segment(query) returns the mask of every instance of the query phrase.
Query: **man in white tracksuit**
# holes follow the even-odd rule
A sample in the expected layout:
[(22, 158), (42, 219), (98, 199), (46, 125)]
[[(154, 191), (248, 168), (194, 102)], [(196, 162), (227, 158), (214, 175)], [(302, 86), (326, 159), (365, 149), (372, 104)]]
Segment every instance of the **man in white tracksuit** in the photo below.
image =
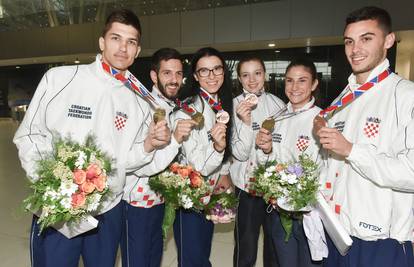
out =
[(57, 135), (64, 137), (70, 136), (74, 141), (81, 142), (91, 133), (95, 136), (98, 147), (114, 159), (113, 168), (115, 172), (108, 180), (110, 193), (102, 201), (96, 214), (92, 214), (99, 222), (95, 229), (85, 232), (82, 228), (85, 221), (72, 225), (77, 232), (75, 237), (69, 239), (53, 228), (47, 228), (40, 235), (36, 216), (34, 216), (30, 241), (32, 266), (46, 267), (65, 266), (77, 266), (81, 254), (85, 266), (114, 266), (121, 233), (122, 206), (120, 202), (125, 182), (125, 171), (137, 169), (152, 160), (155, 149), (165, 146), (170, 140), (170, 131), (165, 121), (150, 124), (149, 104), (104, 70), (104, 65), (111, 67), (124, 75), (139, 53), (141, 30), (139, 21), (135, 14), (128, 10), (113, 11), (107, 19), (103, 33), (98, 42), (103, 55), (96, 56), (96, 61), (88, 65), (58, 67), (48, 71), (41, 80), (24, 119), (14, 138), (14, 142), (18, 148), (22, 166), (31, 180), (36, 180), (36, 162), (43, 154), (52, 152), (53, 138)]
[(414, 84), (393, 73), (388, 73), (389, 63), (386, 58), (387, 50), (393, 46), (395, 37), (391, 30), (391, 18), (385, 10), (375, 7), (366, 7), (355, 11), (348, 15), (344, 34), (345, 52), (353, 71), (348, 80), (349, 84), (338, 98), (344, 102), (349, 93), (353, 93), (364, 84), (365, 92), (340, 110), (336, 110), (328, 121), (328, 125), (317, 130), (317, 134), (323, 147), (328, 150), (328, 164), (321, 177), (324, 181), (325, 196), (329, 201), (331, 207), (353, 240), (353, 245), (346, 256), (341, 256), (331, 242), (329, 242), (329, 256), (325, 263), (328, 266), (414, 266), (412, 245), (414, 222), (413, 208), (414, 192)]
[[(150, 189), (148, 182), (149, 176), (154, 175), (166, 169), (176, 156), (183, 140), (187, 138), (196, 122), (188, 118), (187, 120), (179, 120), (170, 144), (164, 148), (156, 151), (152, 162), (134, 172), (127, 175), (123, 199), (125, 202), (125, 212), (124, 231), (122, 237), (122, 262), (128, 266), (140, 266), (157, 267), (161, 265), (161, 261), (163, 248), (162, 225), (164, 214), (164, 202), (161, 195), (157, 194)], [(174, 101), (181, 87), (183, 76), (183, 66), (181, 60), (181, 55), (175, 49), (167, 48), (162, 48), (154, 53), (152, 59), (152, 63), (150, 75), (154, 84), (151, 94), (160, 107), (166, 111), (166, 120), (171, 127), (173, 112), (176, 106)], [(155, 111), (151, 109), (151, 115)]]

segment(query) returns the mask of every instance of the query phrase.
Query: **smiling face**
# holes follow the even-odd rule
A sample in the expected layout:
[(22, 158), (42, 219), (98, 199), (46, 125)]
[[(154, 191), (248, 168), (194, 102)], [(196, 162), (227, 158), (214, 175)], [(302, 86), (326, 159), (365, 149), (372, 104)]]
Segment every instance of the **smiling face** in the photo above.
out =
[(265, 72), (262, 65), (259, 61), (255, 60), (251, 60), (243, 63), (242, 64), (240, 68), (240, 74), (238, 78), (244, 89), (248, 91), (250, 93), (256, 94), (260, 92), (263, 88), (265, 80)]
[[(224, 81), (224, 74), (223, 70), (224, 70), (223, 62), (216, 56), (205, 56), (200, 58), (196, 64), (195, 72), (194, 77), (199, 83), (201, 88), (205, 90), (210, 94), (215, 95), (218, 91), (222, 85)], [(199, 73), (206, 73), (208, 70), (208, 75), (204, 77)]]
[(104, 37), (99, 37), (99, 46), (102, 52), (102, 60), (109, 65), (114, 68), (123, 73), (132, 65), (135, 59), (138, 55), (141, 49), (139, 42), (139, 34), (137, 30), (132, 26), (124, 24), (117, 22), (113, 22), (111, 27), (106, 33)]
[(285, 93), (289, 100), (294, 110), (300, 109), (310, 101), (312, 96), (312, 92), (317, 88), (318, 83), (317, 79), (313, 80), (312, 75), (306, 67), (300, 65), (290, 67), (285, 76)]
[(386, 34), (381, 28), (376, 20), (363, 20), (347, 25), (344, 34), (345, 53), (359, 84), (364, 83), (373, 69), (384, 61), (388, 49), (391, 48), (395, 40), (395, 35), (392, 33)]
[(167, 60), (161, 60), (159, 66), (159, 70), (157, 74), (154, 70), (151, 70), (150, 75), (153, 82), (164, 96), (169, 99), (172, 100), (176, 98), (178, 94), (180, 88), (182, 84), (183, 76), (183, 66), (180, 60), (176, 59), (171, 59)]

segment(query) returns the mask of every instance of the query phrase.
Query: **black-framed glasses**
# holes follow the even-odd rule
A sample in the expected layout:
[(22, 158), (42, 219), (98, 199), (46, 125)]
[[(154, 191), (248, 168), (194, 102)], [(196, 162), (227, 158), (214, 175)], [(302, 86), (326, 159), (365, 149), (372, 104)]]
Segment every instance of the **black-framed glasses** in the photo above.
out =
[(214, 69), (202, 68), (199, 69), (195, 72), (201, 77), (207, 77), (210, 75), (211, 71), (215, 77), (216, 76), (223, 75), (224, 71), (224, 67), (222, 65), (218, 65), (213, 68)]

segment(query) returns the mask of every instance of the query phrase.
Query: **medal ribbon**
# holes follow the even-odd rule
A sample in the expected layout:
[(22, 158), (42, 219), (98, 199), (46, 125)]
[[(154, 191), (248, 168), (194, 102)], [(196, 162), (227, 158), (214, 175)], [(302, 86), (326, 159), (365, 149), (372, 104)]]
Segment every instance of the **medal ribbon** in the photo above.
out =
[(193, 107), (189, 106), (188, 101), (181, 101), (178, 99), (176, 99), (175, 102), (176, 105), (184, 111), (190, 115), (193, 115), (197, 113), (197, 109), (196, 111)]
[(223, 109), (220, 101), (216, 101), (211, 95), (202, 88), (200, 88), (200, 90), (199, 94), (204, 98), (211, 108), (219, 112), (223, 111)]
[[(344, 96), (340, 98), (337, 102), (323, 110), (318, 115), (326, 119), (329, 115), (330, 114), (339, 108), (347, 105), (356, 99), (369, 90), (375, 85), (379, 83), (389, 76), (392, 72), (388, 69), (387, 69), (369, 81), (365, 83), (355, 90), (350, 92)], [(348, 87), (349, 89), (349, 84)]]
[(113, 68), (109, 65), (102, 61), (102, 66), (105, 71), (110, 75), (116, 79), (122, 82), (125, 86), (131, 90), (136, 93), (145, 100), (151, 104), (156, 107), (160, 106), (159, 105), (156, 100), (150, 93), (146, 87), (135, 77), (132, 73), (127, 70), (125, 76), (120, 73), (119, 71)]

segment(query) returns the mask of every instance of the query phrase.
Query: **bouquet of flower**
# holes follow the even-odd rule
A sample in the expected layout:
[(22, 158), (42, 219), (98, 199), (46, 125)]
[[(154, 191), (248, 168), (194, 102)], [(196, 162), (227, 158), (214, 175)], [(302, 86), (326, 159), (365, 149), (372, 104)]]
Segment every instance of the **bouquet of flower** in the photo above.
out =
[(175, 210), (181, 207), (185, 209), (193, 209), (201, 212), (209, 201), (209, 199), (211, 192), (209, 185), (204, 180), (200, 173), (196, 171), (190, 166), (181, 165), (177, 163), (173, 163), (167, 170), (149, 179), (149, 184), (152, 190), (160, 194), (162, 194), (165, 201), (165, 210), (163, 224), (163, 234), (165, 238), (169, 229), (173, 223), (175, 218)]
[(224, 192), (219, 194), (213, 194), (210, 199), (210, 201), (205, 208), (206, 218), (216, 224), (219, 223), (229, 223), (235, 219), (237, 208), (238, 200), (234, 194), (230, 189)]
[(305, 154), (299, 155), (299, 161), (286, 163), (279, 163), (275, 161), (268, 162), (264, 165), (259, 165), (254, 172), (256, 179), (250, 184), (250, 188), (260, 194), (266, 202), (279, 207), (279, 212), (283, 226), (287, 234), (286, 239), (288, 241), (292, 227), (292, 215), (297, 213), (311, 210), (311, 206), (316, 203), (316, 198), (319, 187), (319, 177), (318, 165)]
[(54, 144), (54, 151), (37, 162), (37, 173), (39, 178), (33, 182), (30, 186), (33, 191), (31, 195), (23, 201), (24, 206), (26, 210), (40, 214), (38, 221), (40, 228), (40, 232), (47, 227), (57, 223), (77, 220), (90, 213), (97, 210), (99, 206), (101, 198), (108, 193), (107, 175), (111, 173), (111, 159), (96, 147), (93, 136), (88, 136), (82, 145), (67, 139), (58, 138)]

